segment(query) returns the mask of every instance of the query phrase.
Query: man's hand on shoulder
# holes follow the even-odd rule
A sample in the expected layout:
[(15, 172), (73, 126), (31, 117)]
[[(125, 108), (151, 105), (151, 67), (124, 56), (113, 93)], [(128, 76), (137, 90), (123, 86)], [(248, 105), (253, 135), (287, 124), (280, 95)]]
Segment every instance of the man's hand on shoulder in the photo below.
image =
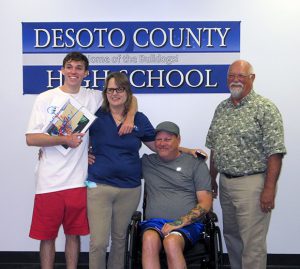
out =
[(183, 147), (179, 147), (179, 151), (184, 153), (189, 154), (195, 157), (196, 158), (200, 158), (206, 160), (208, 156), (206, 152), (201, 149), (196, 148), (196, 149), (187, 148)]
[(134, 127), (134, 118), (133, 118), (128, 115), (127, 115), (126, 119), (125, 119), (120, 128), (118, 133), (120, 136), (123, 135), (130, 133), (131, 133)]

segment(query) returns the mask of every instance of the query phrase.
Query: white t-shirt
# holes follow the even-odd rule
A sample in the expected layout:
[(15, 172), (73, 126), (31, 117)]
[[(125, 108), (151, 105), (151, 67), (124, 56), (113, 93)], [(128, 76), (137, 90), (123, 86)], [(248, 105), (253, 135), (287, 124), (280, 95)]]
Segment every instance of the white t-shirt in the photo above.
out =
[[(42, 157), (38, 162), (37, 168), (35, 173), (36, 177), (36, 194), (45, 193), (80, 187), (83, 187), (87, 174), (88, 160), (88, 131), (83, 138), (82, 143), (76, 148), (71, 149), (65, 156), (54, 147), (42, 147), (43, 152)], [(79, 103), (86, 107), (90, 112), (94, 114), (100, 106), (102, 102), (102, 96), (100, 91), (88, 89), (81, 87), (78, 94), (70, 94), (63, 92), (59, 87), (42, 93), (37, 98), (34, 104), (26, 134), (33, 133), (43, 133), (45, 128), (67, 100), (71, 96), (76, 99)]]

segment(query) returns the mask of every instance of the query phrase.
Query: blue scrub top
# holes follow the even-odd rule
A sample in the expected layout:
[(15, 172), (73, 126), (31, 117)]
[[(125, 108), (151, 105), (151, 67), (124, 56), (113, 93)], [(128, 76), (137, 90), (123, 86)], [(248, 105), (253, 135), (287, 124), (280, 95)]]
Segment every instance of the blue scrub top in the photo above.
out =
[(141, 185), (142, 171), (142, 164), (139, 155), (139, 150), (142, 142), (154, 141), (155, 137), (155, 130), (147, 117), (143, 113), (139, 112), (136, 113), (134, 121), (135, 126), (132, 133), (120, 136), (118, 134), (120, 126), (117, 126), (110, 112), (105, 112), (100, 108), (96, 113), (97, 118), (90, 129), (90, 139), (93, 153), (97, 159), (93, 165), (89, 165), (88, 172), (88, 180), (98, 183), (124, 188), (133, 188)]

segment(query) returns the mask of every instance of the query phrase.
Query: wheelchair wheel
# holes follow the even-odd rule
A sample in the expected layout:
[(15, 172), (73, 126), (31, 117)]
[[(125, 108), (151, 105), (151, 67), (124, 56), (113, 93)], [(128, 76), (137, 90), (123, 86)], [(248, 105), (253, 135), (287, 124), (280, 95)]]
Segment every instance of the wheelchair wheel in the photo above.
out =
[(139, 259), (137, 254), (138, 248), (138, 244), (139, 244), (137, 236), (138, 226), (138, 222), (134, 221), (132, 221), (128, 228), (127, 232), (126, 245), (127, 247), (125, 251), (125, 268), (128, 269), (138, 269), (139, 267)]
[(134, 228), (131, 223), (131, 225), (128, 227), (127, 234), (126, 243), (127, 249), (125, 251), (125, 268), (127, 269), (131, 269), (135, 268), (133, 266), (132, 254), (133, 246), (133, 237), (132, 237), (134, 232)]
[(213, 268), (217, 269), (222, 268), (223, 262), (222, 258), (223, 254), (223, 250), (221, 238), (221, 232), (219, 228), (220, 227), (215, 227), (214, 236), (214, 245), (215, 249), (214, 266)]
[(219, 266), (219, 268), (223, 268), (223, 245), (222, 240), (221, 231), (219, 227), (216, 227), (217, 246), (216, 250), (217, 254), (217, 260), (216, 260)]

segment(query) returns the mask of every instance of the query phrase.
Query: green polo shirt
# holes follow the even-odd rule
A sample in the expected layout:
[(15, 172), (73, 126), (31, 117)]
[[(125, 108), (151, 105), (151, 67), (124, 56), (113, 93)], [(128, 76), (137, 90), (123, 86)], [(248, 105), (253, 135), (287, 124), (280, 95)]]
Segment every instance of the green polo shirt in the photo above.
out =
[(266, 171), (267, 165), (267, 160), (269, 156), (278, 153), (286, 154), (286, 149), (284, 143), (284, 132), (282, 118), (280, 113), (276, 106), (269, 100), (257, 94), (252, 90), (247, 96), (243, 98), (237, 106), (234, 106), (230, 97), (219, 104), (216, 110), (206, 138), (206, 146), (214, 151), (214, 162), (218, 172), (234, 175), (253, 174), (253, 173)]

